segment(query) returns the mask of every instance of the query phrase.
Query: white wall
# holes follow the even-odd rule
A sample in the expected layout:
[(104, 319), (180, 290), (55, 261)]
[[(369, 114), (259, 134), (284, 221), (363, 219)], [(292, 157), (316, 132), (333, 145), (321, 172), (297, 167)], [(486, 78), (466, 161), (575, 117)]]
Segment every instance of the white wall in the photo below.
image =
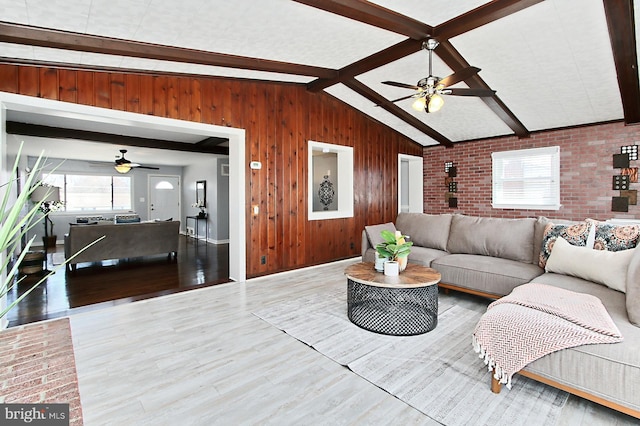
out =
[[(226, 243), (229, 239), (229, 176), (221, 176), (221, 165), (229, 163), (228, 158), (212, 156), (211, 160), (198, 164), (184, 167), (183, 176), (182, 194), (183, 206), (182, 229), (186, 232), (186, 216), (198, 215), (199, 209), (191, 206), (196, 200), (196, 181), (205, 180), (207, 192), (207, 207), (209, 231), (207, 240), (214, 243)], [(199, 220), (200, 228), (197, 234), (201, 236), (205, 234), (205, 224)], [(194, 221), (190, 220), (188, 226), (194, 226)]]

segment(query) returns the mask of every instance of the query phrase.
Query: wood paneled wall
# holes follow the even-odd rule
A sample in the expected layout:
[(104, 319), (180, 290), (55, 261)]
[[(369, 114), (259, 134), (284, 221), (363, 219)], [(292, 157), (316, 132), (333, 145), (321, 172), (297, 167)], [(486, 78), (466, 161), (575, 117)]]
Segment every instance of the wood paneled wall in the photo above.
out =
[[(307, 266), (359, 255), (361, 231), (365, 225), (394, 221), (397, 213), (397, 153), (423, 156), (421, 146), (325, 93), (310, 93), (301, 85), (217, 78), (112, 73), (11, 65), (0, 65), (0, 91), (171, 118), (246, 129), (246, 161), (262, 161), (263, 169), (247, 171), (245, 210), (247, 222), (247, 273), (249, 277)], [(307, 140), (352, 146), (354, 150), (354, 208), (354, 218), (314, 221), (307, 221)], [(251, 205), (260, 206), (260, 214), (252, 216)], [(261, 257), (266, 255), (266, 264), (261, 264)]]

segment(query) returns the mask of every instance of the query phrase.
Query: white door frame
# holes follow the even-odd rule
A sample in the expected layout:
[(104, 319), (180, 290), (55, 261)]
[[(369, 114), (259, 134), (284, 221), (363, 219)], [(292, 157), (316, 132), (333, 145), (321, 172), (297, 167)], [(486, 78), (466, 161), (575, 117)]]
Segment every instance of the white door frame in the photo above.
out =
[[(215, 137), (224, 137), (229, 139), (229, 180), (230, 184), (229, 211), (230, 222), (229, 263), (229, 279), (240, 282), (246, 281), (246, 252), (245, 185), (245, 130), (234, 128), (160, 117), (58, 101), (3, 92), (0, 93), (0, 140), (6, 146), (6, 118), (12, 111), (29, 114), (41, 114), (88, 123), (99, 123), (143, 129), (151, 129)], [(1, 173), (6, 173), (6, 158), (3, 157)]]
[(403, 188), (401, 172), (401, 164), (403, 161), (407, 161), (409, 166), (409, 177), (408, 182), (409, 188), (409, 212), (416, 213), (423, 213), (424, 207), (423, 198), (424, 200), (424, 187), (423, 164), (423, 158), (421, 157), (404, 154), (398, 154), (398, 213), (401, 213), (401, 196)]

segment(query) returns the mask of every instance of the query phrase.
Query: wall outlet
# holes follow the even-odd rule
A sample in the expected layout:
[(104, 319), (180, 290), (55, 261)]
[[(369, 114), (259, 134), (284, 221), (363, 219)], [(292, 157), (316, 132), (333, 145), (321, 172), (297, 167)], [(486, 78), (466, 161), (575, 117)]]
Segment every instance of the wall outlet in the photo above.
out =
[(264, 254), (261, 258), (261, 264), (264, 265), (266, 264), (266, 257)]
[(194, 228), (192, 227), (188, 227), (186, 228), (187, 232), (187, 235), (192, 236), (194, 235)]

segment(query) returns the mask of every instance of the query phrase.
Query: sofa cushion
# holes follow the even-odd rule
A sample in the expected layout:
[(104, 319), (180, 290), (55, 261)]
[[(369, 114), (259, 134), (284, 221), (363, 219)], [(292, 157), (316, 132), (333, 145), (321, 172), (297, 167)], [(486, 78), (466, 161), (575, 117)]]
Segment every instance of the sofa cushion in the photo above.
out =
[(531, 263), (533, 247), (534, 225), (536, 220), (532, 218), (512, 219), (462, 216), (454, 215), (452, 219), (447, 246), (447, 251), (451, 253), (464, 254), (476, 254)]
[(629, 265), (627, 273), (626, 302), (626, 307), (629, 319), (631, 323), (640, 328), (640, 247), (636, 247), (638, 248), (632, 249), (634, 253)]
[(640, 225), (628, 225), (620, 226), (604, 222), (593, 221), (595, 226), (595, 236), (593, 248), (598, 250), (619, 251), (634, 248), (638, 245), (638, 241), (640, 237)]
[(452, 254), (432, 260), (431, 267), (441, 273), (441, 283), (450, 284), (499, 296), (503, 296), (510, 293), (516, 286), (527, 283), (544, 272), (541, 268), (536, 265), (507, 259), (479, 255), (459, 254)]
[(381, 235), (381, 231), (388, 230), (395, 233), (396, 229), (395, 225), (391, 222), (382, 224), (365, 226), (365, 231), (372, 247), (375, 249), (376, 245), (380, 244), (384, 242), (384, 240)]
[[(640, 364), (637, 357), (640, 352), (640, 332), (628, 321), (625, 303), (625, 294), (613, 290), (601, 285), (574, 277), (551, 273), (546, 273), (532, 280), (533, 282), (551, 285), (578, 292), (594, 295), (600, 299), (623, 336), (624, 342), (612, 344), (601, 344), (585, 345), (559, 351), (530, 363), (525, 370), (585, 392), (640, 411), (640, 401), (637, 395), (637, 383), (640, 383)], [(614, 386), (612, 386), (612, 378), (617, 378)]]
[(534, 237), (533, 246), (532, 263), (538, 266), (539, 262), (540, 254), (542, 247), (542, 243), (544, 236), (544, 232), (547, 225), (550, 221), (548, 218), (542, 216), (537, 218), (534, 227)]
[(539, 267), (544, 268), (553, 248), (553, 245), (558, 237), (561, 237), (571, 244), (577, 246), (586, 246), (591, 226), (589, 222), (584, 221), (573, 224), (554, 224), (553, 222), (549, 222), (545, 228), (539, 259)]
[(626, 292), (627, 271), (634, 251), (628, 250), (614, 252), (590, 249), (590, 248), (570, 245), (563, 237), (558, 237), (555, 242), (550, 256), (546, 264), (546, 271), (573, 276), (605, 285), (610, 288), (622, 292)]
[(430, 267), (433, 261), (433, 260), (449, 255), (446, 251), (430, 248), (417, 246), (415, 245), (411, 247), (411, 252), (408, 258), (408, 262), (422, 265), (423, 266)]
[(404, 235), (408, 235), (415, 246), (443, 250), (447, 250), (447, 245), (452, 216), (451, 214), (434, 215), (419, 213), (400, 213), (397, 218), (396, 222), (396, 226)]

